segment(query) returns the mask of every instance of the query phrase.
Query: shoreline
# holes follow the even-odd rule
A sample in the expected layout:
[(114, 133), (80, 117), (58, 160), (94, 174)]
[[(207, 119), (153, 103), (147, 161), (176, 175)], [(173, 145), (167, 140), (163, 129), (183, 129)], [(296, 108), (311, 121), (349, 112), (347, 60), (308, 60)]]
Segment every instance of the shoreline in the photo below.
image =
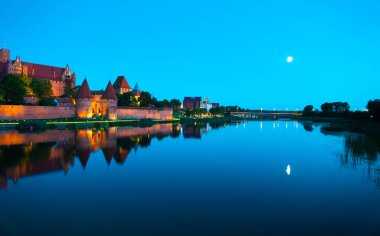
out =
[[(142, 119), (138, 120), (130, 119), (109, 120), (93, 119), (48, 119), (20, 120), (4, 120), (0, 121), (0, 130), (18, 130), (26, 132), (35, 132), (47, 129), (73, 129), (82, 128), (86, 129), (91, 128), (100, 128), (120, 126), (147, 127), (157, 124), (170, 123), (178, 123), (186, 125), (197, 123), (210, 123), (231, 122), (244, 120), (245, 119), (234, 117), (204, 117), (202, 118), (173, 118), (169, 120), (164, 120)], [(31, 125), (33, 128), (29, 129)]]
[[(35, 132), (46, 129), (75, 129), (82, 128), (86, 129), (91, 128), (102, 128), (120, 126), (143, 127), (148, 127), (156, 124), (169, 123), (176, 123), (186, 125), (192, 125), (198, 123), (213, 123), (246, 121), (261, 121), (261, 119), (254, 119), (254, 120), (237, 117), (204, 117), (200, 118), (192, 117), (183, 117), (179, 118), (175, 118), (168, 120), (164, 120), (142, 119), (138, 120), (128, 119), (112, 120), (90, 119), (51, 119), (47, 120), (43, 119), (29, 120), (4, 120), (0, 121), (0, 130), (18, 130), (26, 132)], [(314, 123), (325, 124), (321, 129), (326, 132), (349, 132), (358, 133), (380, 137), (380, 123), (376, 123), (368, 120), (365, 121), (351, 120), (340, 118), (318, 117), (293, 117), (291, 120), (302, 122), (310, 122)], [(29, 129), (30, 124), (37, 127), (31, 131)], [(23, 123), (25, 127), (20, 127)], [(37, 126), (42, 124), (42, 128)]]
[(361, 121), (357, 120), (352, 120), (340, 118), (318, 117), (298, 117), (293, 119), (301, 122), (326, 123), (320, 130), (327, 132), (350, 132), (357, 133), (374, 136), (380, 137), (380, 124), (372, 121), (365, 120)]

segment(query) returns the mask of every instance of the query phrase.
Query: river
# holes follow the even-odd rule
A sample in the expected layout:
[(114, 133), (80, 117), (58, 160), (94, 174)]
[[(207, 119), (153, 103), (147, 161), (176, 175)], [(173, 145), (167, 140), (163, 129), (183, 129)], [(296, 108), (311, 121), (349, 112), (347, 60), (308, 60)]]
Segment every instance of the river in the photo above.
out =
[(323, 132), (322, 125), (292, 121), (255, 121), (226, 124), (197, 124), (190, 126), (160, 124), (145, 128), (127, 127), (81, 130), (49, 130), (38, 133), (21, 133), (17, 131), (0, 131), (0, 235), (256, 235), (380, 235), (380, 140), (360, 134)]

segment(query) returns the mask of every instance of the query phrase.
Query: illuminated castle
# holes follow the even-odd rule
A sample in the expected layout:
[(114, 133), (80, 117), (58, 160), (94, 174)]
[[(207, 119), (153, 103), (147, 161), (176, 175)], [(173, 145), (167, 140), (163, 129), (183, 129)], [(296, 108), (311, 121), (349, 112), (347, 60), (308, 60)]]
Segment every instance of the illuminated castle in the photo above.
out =
[(85, 118), (102, 117), (108, 119), (115, 120), (117, 117), (117, 96), (111, 83), (109, 82), (104, 92), (101, 91), (92, 93), (90, 89), (86, 78), (82, 84), (76, 96), (76, 116), (79, 118)]
[(10, 60), (10, 49), (0, 49), (0, 80), (5, 76), (9, 74), (15, 74), (21, 76), (25, 76), (36, 79), (48, 81), (51, 83), (53, 92), (55, 106), (36, 106), (38, 100), (31, 98), (26, 101), (27, 96), (24, 98), (28, 106), (20, 105), (0, 105), (0, 120), (7, 120), (51, 119), (62, 118), (101, 118), (110, 120), (121, 119), (151, 119), (162, 120), (172, 119), (173, 109), (158, 109), (150, 107), (117, 107), (118, 98), (117, 94), (121, 95), (125, 93), (130, 92), (137, 100), (140, 96), (141, 92), (136, 82), (133, 91), (124, 76), (118, 76), (113, 86), (110, 81), (105, 90), (95, 91), (91, 91), (86, 78), (74, 97), (62, 97), (65, 93), (65, 89), (68, 85), (72, 88), (75, 88), (76, 77), (75, 73), (72, 73), (68, 65), (64, 68), (37, 64), (21, 61), (19, 56), (14, 60)]
[(66, 67), (59, 67), (44, 65), (21, 61), (18, 55), (15, 60), (10, 60), (10, 49), (0, 49), (0, 78), (8, 74), (14, 74), (22, 76), (27, 76), (31, 78), (46, 80), (50, 81), (52, 87), (53, 95), (57, 97), (64, 95), (66, 83), (69, 83), (72, 88), (75, 86), (75, 81), (76, 77), (75, 73), (71, 73), (70, 67), (67, 64)]

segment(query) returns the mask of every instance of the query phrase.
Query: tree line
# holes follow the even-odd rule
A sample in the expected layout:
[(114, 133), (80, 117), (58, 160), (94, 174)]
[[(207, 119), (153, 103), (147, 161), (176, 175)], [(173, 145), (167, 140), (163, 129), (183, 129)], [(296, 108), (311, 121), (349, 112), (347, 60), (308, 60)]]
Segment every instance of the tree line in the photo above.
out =
[(303, 116), (309, 116), (332, 117), (345, 118), (357, 120), (372, 120), (376, 122), (380, 122), (380, 99), (369, 100), (366, 107), (368, 111), (350, 111), (350, 105), (346, 102), (326, 102), (321, 105), (321, 110), (315, 109), (313, 105), (308, 105), (304, 107), (303, 112)]
[(25, 104), (24, 97), (29, 95), (30, 96), (36, 96), (39, 100), (39, 105), (51, 105), (53, 102), (53, 95), (52, 86), (50, 81), (31, 78), (24, 76), (20, 76), (12, 74), (7, 74), (0, 82), (0, 104), (21, 105)]
[(160, 101), (153, 97), (150, 93), (146, 91), (142, 91), (139, 96), (134, 96), (136, 95), (132, 92), (128, 92), (123, 94), (119, 94), (118, 97), (118, 106), (135, 107), (146, 107), (167, 108), (171, 108), (176, 109), (180, 108), (181, 104), (180, 100), (179, 99), (175, 99), (167, 100), (169, 99), (164, 99)]

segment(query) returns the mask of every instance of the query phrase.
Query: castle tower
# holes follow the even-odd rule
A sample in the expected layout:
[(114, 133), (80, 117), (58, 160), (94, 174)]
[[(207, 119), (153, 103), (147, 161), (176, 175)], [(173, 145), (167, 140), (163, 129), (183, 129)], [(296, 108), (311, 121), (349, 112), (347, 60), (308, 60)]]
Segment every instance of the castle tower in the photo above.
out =
[(0, 62), (10, 61), (10, 49), (6, 49), (2, 48), (1, 50), (0, 48)]
[(107, 119), (113, 120), (117, 119), (117, 97), (111, 82), (109, 82), (104, 93), (102, 97), (103, 109), (103, 114), (101, 115)]
[(77, 94), (76, 99), (76, 109), (77, 117), (80, 118), (91, 118), (93, 117), (92, 104), (92, 95), (86, 78), (85, 78)]

